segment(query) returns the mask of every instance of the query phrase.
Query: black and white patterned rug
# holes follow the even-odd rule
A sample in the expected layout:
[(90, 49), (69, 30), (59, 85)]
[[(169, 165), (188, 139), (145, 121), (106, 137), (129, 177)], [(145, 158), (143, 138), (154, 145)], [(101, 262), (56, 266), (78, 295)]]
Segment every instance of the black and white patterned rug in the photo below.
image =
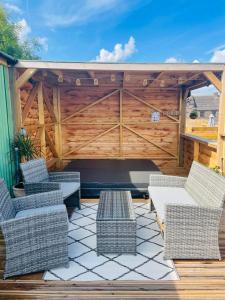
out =
[(46, 272), (43, 277), (44, 280), (61, 280), (84, 281), (113, 280), (178, 280), (179, 278), (172, 260), (163, 260), (163, 240), (156, 219), (155, 213), (149, 211), (149, 204), (137, 203), (134, 204), (135, 211), (137, 218), (137, 255), (118, 255), (114, 254), (97, 256), (96, 251), (96, 216), (98, 204), (90, 203), (83, 203), (81, 209), (74, 212), (70, 219), (68, 236), (69, 252), (69, 256), (70, 260), (68, 268), (64, 267), (60, 267), (52, 269)]

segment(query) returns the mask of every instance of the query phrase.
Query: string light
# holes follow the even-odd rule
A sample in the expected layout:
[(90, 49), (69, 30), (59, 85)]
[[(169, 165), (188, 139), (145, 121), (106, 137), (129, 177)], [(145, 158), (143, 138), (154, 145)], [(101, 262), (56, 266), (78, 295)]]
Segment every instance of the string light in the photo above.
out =
[(148, 82), (147, 78), (146, 80), (145, 78), (143, 81), (143, 86), (147, 86)]
[(183, 83), (184, 81), (183, 77), (179, 77), (178, 79), (178, 83), (179, 85)]
[(81, 86), (81, 82), (79, 78), (77, 78), (75, 82), (77, 86)]
[(94, 80), (94, 85), (97, 86), (98, 84), (98, 79), (96, 77)]
[(63, 75), (62, 74), (58, 76), (58, 82), (61, 83), (62, 83), (64, 79), (63, 80)]
[(165, 87), (165, 80), (161, 80), (160, 85), (160, 87)]
[(125, 81), (130, 81), (130, 75), (126, 75), (125, 77)]
[(116, 81), (116, 77), (113, 73), (111, 76), (111, 81), (114, 82)]

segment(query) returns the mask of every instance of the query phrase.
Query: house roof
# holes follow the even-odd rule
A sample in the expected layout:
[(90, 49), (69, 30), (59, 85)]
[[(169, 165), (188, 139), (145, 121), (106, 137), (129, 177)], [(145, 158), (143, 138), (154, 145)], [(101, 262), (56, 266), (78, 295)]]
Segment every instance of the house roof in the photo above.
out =
[(195, 96), (193, 96), (189, 97), (189, 99), (193, 104), (198, 111), (206, 111), (219, 110), (219, 95), (217, 94), (213, 94), (213, 95)]
[(217, 95), (212, 95), (208, 96), (199, 96), (195, 97), (196, 104), (197, 106), (197, 110), (205, 110), (209, 111), (214, 110), (219, 110), (219, 96)]

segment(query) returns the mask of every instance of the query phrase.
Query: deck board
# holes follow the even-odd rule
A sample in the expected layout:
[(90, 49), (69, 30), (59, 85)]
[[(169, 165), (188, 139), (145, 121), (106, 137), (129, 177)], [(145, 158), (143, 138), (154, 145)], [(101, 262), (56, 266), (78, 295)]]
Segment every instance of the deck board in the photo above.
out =
[[(169, 299), (176, 300), (181, 299), (198, 300), (225, 299), (225, 232), (221, 232), (219, 238), (222, 257), (222, 261), (209, 260), (211, 261), (195, 260), (176, 260), (175, 265), (181, 281), (126, 281), (74, 282), (52, 281), (46, 281), (42, 280), (43, 272), (15, 277), (7, 280), (0, 280), (0, 300), (10, 300), (47, 299), (52, 299), (56, 300), (60, 299), (73, 299), (80, 300), (99, 299), (103, 300), (107, 299), (161, 299), (165, 300)], [(4, 251), (3, 239), (0, 236), (0, 268), (3, 269)], [(83, 199), (84, 202), (90, 201), (95, 203), (96, 199)], [(134, 201), (139, 202), (143, 201), (141, 198)], [(4, 272), (1, 269), (0, 277)]]

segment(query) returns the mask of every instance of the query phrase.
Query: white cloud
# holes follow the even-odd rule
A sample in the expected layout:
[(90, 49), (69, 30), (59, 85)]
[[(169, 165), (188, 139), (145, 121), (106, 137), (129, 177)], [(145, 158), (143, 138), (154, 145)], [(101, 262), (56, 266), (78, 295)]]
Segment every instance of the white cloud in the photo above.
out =
[(46, 37), (37, 37), (37, 41), (43, 49), (46, 53), (48, 50), (48, 38)]
[(212, 57), (211, 56), (210, 62), (215, 63), (225, 63), (225, 46), (224, 44), (222, 48), (222, 46), (214, 50)]
[(192, 95), (197, 96), (210, 95), (214, 94), (218, 92), (216, 88), (212, 85), (211, 85), (197, 89), (193, 90), (191, 93)]
[(112, 13), (112, 10), (118, 9), (118, 6), (120, 6), (120, 10), (127, 5), (127, 3), (123, 3), (119, 0), (68, 0), (67, 1), (66, 6), (64, 1), (46, 0), (42, 6), (43, 14), (44, 19), (47, 26), (51, 27), (68, 26), (74, 24), (79, 24), (84, 23), (97, 18), (101, 15), (102, 17), (107, 12)]
[(175, 57), (172, 56), (168, 58), (165, 60), (165, 63), (171, 64), (175, 64), (181, 62)]
[(4, 2), (4, 6), (6, 10), (10, 13), (21, 14), (23, 13), (21, 9), (16, 5), (12, 3), (7, 3), (9, 2), (5, 3)]
[(223, 45), (220, 45), (211, 49), (205, 53), (210, 54), (211, 54), (218, 50), (221, 50), (225, 48), (225, 44), (221, 44)]
[(16, 23), (17, 27), (17, 33), (19, 41), (22, 43), (26, 40), (28, 36), (31, 31), (31, 29), (26, 20), (24, 18), (22, 19)]
[[(185, 63), (185, 61), (177, 58), (175, 57), (170, 57), (166, 59), (165, 62), (166, 63)], [(200, 63), (200, 61), (196, 59), (195, 59), (191, 62), (194, 63)]]
[(118, 43), (115, 45), (113, 50), (111, 51), (109, 51), (103, 48), (100, 50), (99, 54), (96, 58), (96, 61), (101, 62), (117, 62), (126, 60), (127, 58), (137, 51), (136, 48), (135, 43), (135, 39), (131, 36), (128, 41), (124, 46), (122, 44)]

